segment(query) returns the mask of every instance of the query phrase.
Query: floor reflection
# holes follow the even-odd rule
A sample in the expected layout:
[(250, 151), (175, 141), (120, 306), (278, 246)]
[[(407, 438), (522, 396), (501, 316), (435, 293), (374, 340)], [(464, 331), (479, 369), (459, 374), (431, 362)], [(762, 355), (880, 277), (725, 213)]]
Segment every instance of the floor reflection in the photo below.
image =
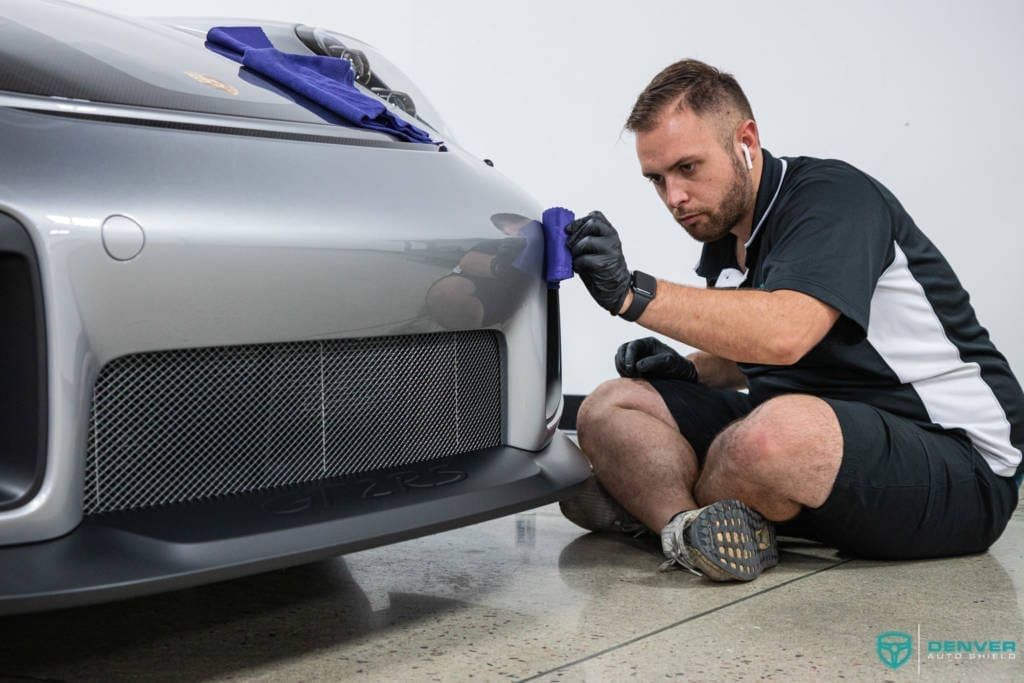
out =
[[(463, 608), (462, 602), (427, 594), (391, 593), (376, 606), (355, 581), (344, 558), (322, 562), (201, 587), (103, 605), (0, 618), (0, 680), (8, 676), (68, 677), (78, 680), (138, 679), (200, 680), (340, 646), (398, 624), (406, 624)], [(183, 656), (188, 660), (183, 671), (172, 667)]]
[[(335, 680), (363, 673), (381, 680), (523, 677), (586, 658), (588, 665), (570, 671), (601, 678), (653, 675), (680, 653), (707, 672), (719, 671), (716, 647), (757, 654), (733, 664), (756, 679), (762, 661), (804, 677), (808, 660), (835, 672), (855, 661), (875, 672), (874, 638), (888, 629), (915, 633), (920, 623), (923, 639), (1014, 639), (1024, 643), (1019, 584), (1024, 578), (1024, 540), (1016, 523), (989, 553), (964, 558), (897, 563), (875, 563), (837, 556), (834, 550), (796, 539), (781, 539), (781, 565), (748, 584), (716, 585), (682, 571), (657, 572), (662, 557), (658, 537), (583, 533), (550, 507), (454, 531), (296, 568), (134, 600), (47, 613), (0, 618), (0, 681), (22, 676), (47, 680), (209, 680), (214, 679)], [(970, 672), (942, 669), (953, 676)]]

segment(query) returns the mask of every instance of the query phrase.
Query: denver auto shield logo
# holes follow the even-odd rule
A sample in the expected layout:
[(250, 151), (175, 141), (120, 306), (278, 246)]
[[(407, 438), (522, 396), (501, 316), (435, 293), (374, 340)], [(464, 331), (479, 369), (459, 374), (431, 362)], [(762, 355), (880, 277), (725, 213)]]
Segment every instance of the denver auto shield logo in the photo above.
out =
[(887, 631), (878, 635), (876, 641), (876, 650), (879, 657), (886, 666), (894, 670), (899, 668), (911, 658), (912, 652), (912, 636), (903, 632)]
[(239, 92), (236, 88), (211, 77), (192, 71), (186, 71), (184, 74), (202, 84), (222, 91), (234, 96), (238, 96)]

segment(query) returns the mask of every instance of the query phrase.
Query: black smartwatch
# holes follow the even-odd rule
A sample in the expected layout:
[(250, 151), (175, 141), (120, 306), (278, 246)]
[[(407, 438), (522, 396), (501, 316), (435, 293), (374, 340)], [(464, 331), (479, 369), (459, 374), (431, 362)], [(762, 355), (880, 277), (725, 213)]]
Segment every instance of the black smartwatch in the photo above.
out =
[(638, 270), (631, 273), (630, 288), (634, 294), (630, 306), (620, 315), (624, 319), (631, 322), (637, 321), (651, 301), (656, 296), (657, 284), (656, 278), (644, 272)]

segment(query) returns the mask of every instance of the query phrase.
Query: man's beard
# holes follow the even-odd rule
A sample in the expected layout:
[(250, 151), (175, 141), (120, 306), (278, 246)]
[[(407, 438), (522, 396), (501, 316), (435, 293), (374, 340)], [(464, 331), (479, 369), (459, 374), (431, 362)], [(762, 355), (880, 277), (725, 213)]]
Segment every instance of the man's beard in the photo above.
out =
[(735, 155), (731, 155), (733, 178), (724, 198), (716, 209), (702, 211), (702, 221), (692, 225), (680, 223), (695, 240), (705, 243), (720, 239), (730, 232), (749, 211), (754, 200), (751, 175)]

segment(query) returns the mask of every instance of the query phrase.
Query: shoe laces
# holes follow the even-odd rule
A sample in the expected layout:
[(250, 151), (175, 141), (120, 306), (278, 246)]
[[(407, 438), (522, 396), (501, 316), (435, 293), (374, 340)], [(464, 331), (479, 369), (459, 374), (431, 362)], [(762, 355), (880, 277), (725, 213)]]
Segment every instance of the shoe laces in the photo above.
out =
[(673, 517), (661, 532), (662, 548), (665, 555), (668, 559), (660, 565), (659, 571), (663, 572), (673, 569), (675, 565), (681, 566), (697, 576), (703, 576), (702, 572), (698, 570), (691, 555), (684, 535), (701, 510), (697, 509), (679, 513)]

